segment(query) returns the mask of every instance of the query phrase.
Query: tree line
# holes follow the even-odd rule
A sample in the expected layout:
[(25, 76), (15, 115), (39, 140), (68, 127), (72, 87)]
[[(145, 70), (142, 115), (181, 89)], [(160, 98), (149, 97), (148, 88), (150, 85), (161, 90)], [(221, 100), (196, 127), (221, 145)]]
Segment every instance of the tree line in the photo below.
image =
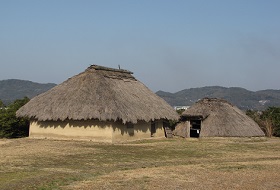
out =
[(280, 137), (280, 107), (270, 107), (263, 111), (257, 111), (249, 110), (245, 113), (249, 116), (256, 122), (268, 137), (270, 137), (275, 136)]
[(0, 138), (14, 138), (27, 137), (29, 134), (29, 120), (26, 118), (17, 118), (16, 115), (16, 111), (21, 107), (26, 104), (29, 100), (29, 98), (25, 97), (26, 98), (16, 100), (12, 103), (6, 106), (4, 104), (0, 99)]

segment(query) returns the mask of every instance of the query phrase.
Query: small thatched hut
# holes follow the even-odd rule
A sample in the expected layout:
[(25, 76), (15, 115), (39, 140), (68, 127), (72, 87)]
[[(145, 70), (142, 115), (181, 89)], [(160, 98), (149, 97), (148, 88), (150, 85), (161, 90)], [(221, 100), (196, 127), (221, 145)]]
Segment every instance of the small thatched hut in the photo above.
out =
[(143, 84), (137, 80), (132, 76), (132, 72), (120, 69), (113, 69), (96, 65), (92, 65), (83, 72), (69, 79), (61, 84), (38, 96), (33, 98), (27, 104), (17, 111), (17, 117), (30, 117), (30, 137), (74, 139), (89, 139), (94, 141), (113, 142), (165, 136), (164, 126), (167, 120), (177, 120), (178, 116), (174, 109), (163, 100), (151, 91)]
[(196, 103), (188, 109), (184, 111), (181, 118), (181, 122), (177, 125), (174, 131), (174, 135), (184, 137), (249, 137), (264, 136), (263, 132), (260, 128), (257, 123), (256, 123), (242, 111), (225, 100), (217, 99), (204, 98)]

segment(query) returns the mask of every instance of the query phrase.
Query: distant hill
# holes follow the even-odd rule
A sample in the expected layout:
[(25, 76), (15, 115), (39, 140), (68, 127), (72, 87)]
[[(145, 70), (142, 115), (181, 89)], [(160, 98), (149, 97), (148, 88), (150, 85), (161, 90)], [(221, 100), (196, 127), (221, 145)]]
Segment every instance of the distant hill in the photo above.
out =
[[(280, 106), (280, 90), (263, 90), (254, 92), (247, 90), (243, 88), (234, 87), (228, 88), (217, 86), (208, 86), (210, 87), (194, 88), (186, 89), (175, 93), (171, 93), (162, 91), (155, 92), (172, 106), (189, 106), (201, 99), (205, 97), (214, 98), (221, 98), (227, 100), (241, 109), (246, 110), (248, 109), (261, 110), (265, 109), (270, 106)], [(26, 96), (30, 98), (45, 92), (57, 85), (53, 83), (42, 84), (24, 80), (12, 79), (0, 81), (0, 98), (6, 105), (12, 102), (17, 99), (20, 99)]]
[(26, 96), (30, 98), (31, 98), (44, 92), (56, 86), (57, 85), (53, 83), (43, 84), (33, 82), (24, 80), (13, 79), (10, 79), (6, 80), (1, 80), (0, 83), (0, 100), (2, 100), (6, 105), (12, 102), (17, 99), (20, 99)]
[(255, 92), (247, 90), (243, 88), (234, 87), (228, 88), (217, 86), (209, 86), (211, 87), (194, 88), (186, 89), (175, 93), (171, 93), (162, 91), (155, 92), (158, 95), (168, 102), (172, 106), (189, 106), (201, 99), (205, 97), (214, 98), (221, 98), (227, 100), (241, 109), (246, 110), (248, 109), (261, 110), (265, 109), (270, 106), (280, 106), (280, 90), (264, 90)]

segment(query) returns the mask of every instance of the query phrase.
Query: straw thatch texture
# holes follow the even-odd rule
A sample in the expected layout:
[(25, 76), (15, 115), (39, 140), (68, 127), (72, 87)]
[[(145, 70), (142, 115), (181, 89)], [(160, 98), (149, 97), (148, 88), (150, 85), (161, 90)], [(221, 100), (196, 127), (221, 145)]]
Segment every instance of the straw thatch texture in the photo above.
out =
[(130, 122), (135, 123), (140, 120), (148, 121), (160, 119), (167, 119), (174, 120), (178, 119), (178, 116), (174, 109), (163, 100), (152, 92), (147, 87), (132, 76), (132, 72), (125, 70), (108, 68), (95, 65), (92, 65), (83, 72), (69, 79), (61, 84), (42, 94), (30, 100), (27, 104), (17, 111), (17, 116), (22, 117), (28, 117), (42, 121), (51, 120), (55, 121), (60, 120), (82, 120), (97, 119), (101, 121), (106, 121), (111, 120), (115, 121), (120, 120), (124, 123)]
[(181, 121), (183, 122), (178, 123), (176, 126), (175, 130), (173, 131), (173, 135), (178, 136), (185, 138), (190, 137), (190, 127), (189, 122), (185, 121)]
[(200, 137), (247, 137), (260, 136), (264, 136), (263, 132), (260, 128), (257, 123), (256, 123), (242, 111), (236, 107), (224, 100), (218, 99), (214, 99), (204, 98), (192, 106), (181, 115), (189, 120), (194, 117), (202, 119), (202, 124), (201, 128)]

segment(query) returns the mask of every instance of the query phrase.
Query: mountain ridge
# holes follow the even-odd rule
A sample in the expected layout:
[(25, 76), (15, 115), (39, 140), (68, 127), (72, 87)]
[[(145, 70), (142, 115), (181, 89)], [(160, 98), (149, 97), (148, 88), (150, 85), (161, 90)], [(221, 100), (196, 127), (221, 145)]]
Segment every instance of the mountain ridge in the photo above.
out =
[[(184, 89), (174, 93), (169, 92), (161, 91), (155, 93), (162, 98), (168, 103), (172, 106), (190, 106), (200, 99), (207, 97), (210, 98), (219, 98), (224, 99), (235, 105), (243, 110), (253, 109), (254, 110), (263, 110), (268, 107), (275, 106), (280, 106), (280, 90), (270, 89), (255, 91), (251, 91), (244, 88), (238, 87), (207, 86), (203, 87)], [(12, 102), (17, 99), (20, 99), (26, 96), (27, 97), (32, 98), (56, 86), (56, 84), (52, 83), (39, 83), (26, 80), (14, 79), (8, 79), (6, 80), (0, 80), (0, 98), (4, 103), (6, 105)]]
[(8, 104), (12, 102), (17, 99), (20, 99), (24, 97), (32, 98), (56, 86), (56, 84), (52, 83), (39, 83), (26, 80), (14, 79), (7, 79), (5, 80), (0, 80), (0, 100), (2, 100), (4, 104)]
[(192, 88), (186, 89), (173, 93), (161, 91), (156, 92), (157, 96), (158, 95), (166, 101), (172, 106), (190, 106), (197, 101), (205, 97), (212, 98), (219, 98), (227, 100), (241, 109), (245, 110), (250, 109), (259, 110), (263, 110), (268, 107), (275, 106), (280, 106), (280, 90), (266, 89), (268, 90), (251, 91), (244, 88), (238, 87), (233, 87), (211, 86), (205, 86), (207, 87)]

